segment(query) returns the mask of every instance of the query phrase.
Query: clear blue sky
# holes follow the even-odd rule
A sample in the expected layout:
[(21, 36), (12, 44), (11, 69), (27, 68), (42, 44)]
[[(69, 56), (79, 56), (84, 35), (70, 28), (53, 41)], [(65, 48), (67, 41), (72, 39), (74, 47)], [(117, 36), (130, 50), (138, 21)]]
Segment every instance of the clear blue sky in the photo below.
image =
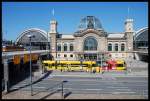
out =
[(73, 34), (77, 29), (81, 19), (82, 18), (86, 16), (91, 15), (97, 17), (100, 21), (105, 31), (110, 32), (123, 32), (124, 30), (124, 23), (127, 17), (128, 13), (128, 7), (130, 7), (129, 17), (133, 19), (134, 19), (134, 28), (135, 30), (139, 30), (140, 28), (147, 27), (148, 25), (148, 3), (146, 2), (2, 2), (2, 26), (3, 36), (5, 39), (12, 40), (14, 41), (20, 34), (20, 33), (29, 28), (39, 28), (48, 32), (49, 30), (49, 23), (52, 18), (53, 18), (52, 14), (52, 10), (54, 7), (55, 13), (54, 17), (58, 22), (58, 32), (60, 33), (69, 34)]

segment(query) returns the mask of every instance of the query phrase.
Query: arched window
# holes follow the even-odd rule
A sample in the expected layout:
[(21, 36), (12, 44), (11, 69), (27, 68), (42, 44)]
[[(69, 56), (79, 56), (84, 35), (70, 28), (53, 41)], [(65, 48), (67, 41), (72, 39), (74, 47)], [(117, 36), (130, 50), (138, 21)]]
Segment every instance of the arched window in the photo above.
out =
[(65, 42), (64, 47), (64, 51), (67, 51), (67, 44)]
[(112, 51), (112, 44), (110, 42), (108, 45), (108, 51)]
[(123, 42), (121, 45), (121, 51), (125, 51), (125, 44)]
[(85, 39), (84, 44), (84, 50), (88, 51), (91, 50), (97, 50), (97, 42), (94, 37), (89, 37)]
[(61, 51), (61, 44), (58, 44), (57, 49), (57, 51)]
[(118, 44), (116, 42), (115, 47), (115, 51), (118, 51)]
[(70, 51), (73, 51), (73, 44), (70, 44)]

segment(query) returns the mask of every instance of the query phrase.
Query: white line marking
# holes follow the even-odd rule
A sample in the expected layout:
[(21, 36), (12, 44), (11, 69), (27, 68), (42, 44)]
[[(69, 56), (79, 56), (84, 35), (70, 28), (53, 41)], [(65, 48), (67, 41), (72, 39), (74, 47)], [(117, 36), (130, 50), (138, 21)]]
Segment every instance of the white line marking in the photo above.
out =
[(107, 88), (129, 88), (127, 87), (118, 87), (120, 86), (116, 87), (112, 86), (108, 86)]
[[(102, 89), (82, 89), (70, 88), (64, 88), (64, 89), (77, 90), (97, 90), (95, 91), (104, 90)], [(58, 88), (61, 89), (61, 87)]]
[(130, 89), (117, 89), (115, 90), (120, 90), (131, 91)]
[(137, 93), (135, 92), (114, 92), (111, 94), (115, 94), (126, 93)]
[(46, 88), (48, 87), (43, 87), (35, 86), (32, 88)]

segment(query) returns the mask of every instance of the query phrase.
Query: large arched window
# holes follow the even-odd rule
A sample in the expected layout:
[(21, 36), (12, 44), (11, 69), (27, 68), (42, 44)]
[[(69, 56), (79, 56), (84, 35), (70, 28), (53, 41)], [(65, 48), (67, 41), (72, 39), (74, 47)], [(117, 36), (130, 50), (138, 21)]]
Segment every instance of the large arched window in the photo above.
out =
[(64, 51), (67, 51), (67, 44), (65, 42), (64, 47)]
[(57, 51), (61, 51), (61, 44), (58, 44), (57, 49)]
[(85, 39), (84, 44), (84, 50), (88, 51), (91, 50), (97, 50), (97, 42), (94, 37), (89, 37)]
[(115, 47), (115, 51), (118, 51), (118, 44), (116, 42)]
[(112, 51), (112, 44), (110, 42), (108, 45), (108, 51)]
[(125, 51), (125, 44), (123, 42), (121, 45), (121, 51)]
[(73, 44), (70, 44), (70, 51), (73, 51)]

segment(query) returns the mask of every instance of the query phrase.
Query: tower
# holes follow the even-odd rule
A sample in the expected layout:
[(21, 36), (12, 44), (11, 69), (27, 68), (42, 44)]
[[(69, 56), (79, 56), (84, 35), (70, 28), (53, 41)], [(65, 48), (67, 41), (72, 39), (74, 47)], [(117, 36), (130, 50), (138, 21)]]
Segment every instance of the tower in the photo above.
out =
[(125, 32), (133, 32), (133, 19), (127, 19), (125, 22)]
[(125, 22), (125, 35), (127, 44), (126, 44), (128, 55), (129, 57), (133, 57), (132, 53), (133, 49), (133, 32), (134, 34), (133, 25), (133, 19), (127, 19)]
[(56, 51), (57, 53), (56, 47), (57, 49), (57, 22), (55, 20), (51, 20), (50, 23), (50, 32), (49, 30), (50, 38), (51, 43), (50, 41), (51, 44), (50, 46), (51, 48), (51, 53), (54, 59), (57, 57), (56, 54), (57, 56)]

